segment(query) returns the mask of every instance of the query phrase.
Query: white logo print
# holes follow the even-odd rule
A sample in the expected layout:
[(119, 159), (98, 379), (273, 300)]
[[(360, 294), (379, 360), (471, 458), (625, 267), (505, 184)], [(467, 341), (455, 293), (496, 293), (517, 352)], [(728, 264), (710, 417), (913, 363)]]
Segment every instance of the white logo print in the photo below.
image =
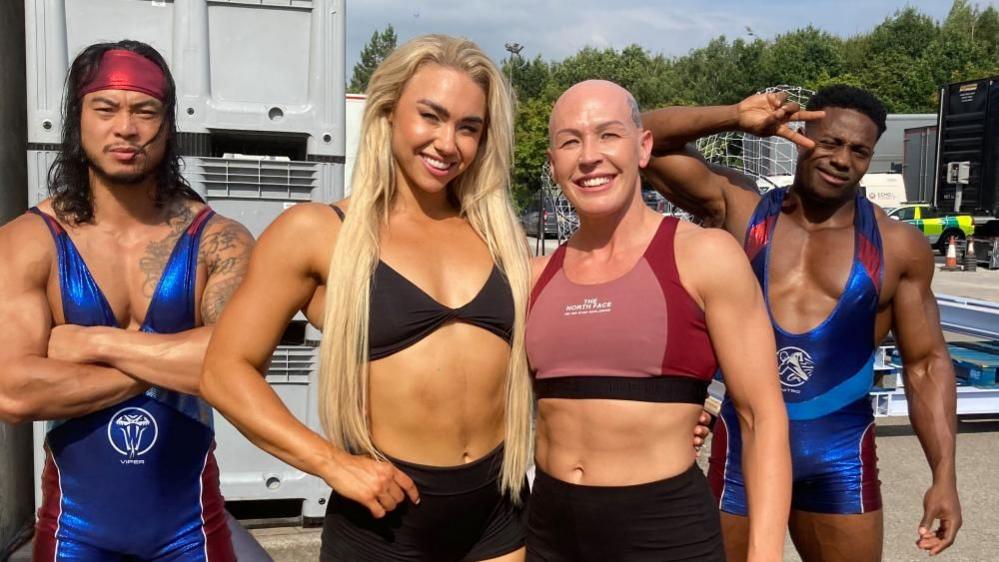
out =
[(810, 355), (805, 351), (799, 348), (789, 346), (778, 350), (779, 374), (781, 383), (784, 387), (793, 388), (804, 385), (812, 375), (815, 367), (814, 363)]
[(146, 410), (136, 407), (127, 407), (120, 410), (112, 416), (108, 424), (107, 433), (110, 444), (115, 450), (126, 458), (121, 460), (122, 464), (144, 464), (144, 460), (136, 458), (143, 455), (153, 447), (158, 437), (158, 426), (154, 417)]
[(585, 298), (582, 303), (565, 305), (564, 316), (573, 316), (595, 314), (608, 313), (612, 311), (612, 301), (605, 301), (601, 302), (598, 298)]

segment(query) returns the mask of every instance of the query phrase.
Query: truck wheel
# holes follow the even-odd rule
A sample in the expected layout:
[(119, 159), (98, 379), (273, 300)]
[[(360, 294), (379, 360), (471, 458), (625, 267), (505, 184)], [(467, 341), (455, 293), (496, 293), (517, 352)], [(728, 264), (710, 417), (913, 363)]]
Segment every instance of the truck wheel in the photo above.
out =
[(948, 229), (943, 232), (939, 238), (936, 245), (936, 249), (941, 255), (946, 256), (949, 241), (952, 236), (958, 241), (961, 241), (965, 239), (965, 234), (960, 229)]

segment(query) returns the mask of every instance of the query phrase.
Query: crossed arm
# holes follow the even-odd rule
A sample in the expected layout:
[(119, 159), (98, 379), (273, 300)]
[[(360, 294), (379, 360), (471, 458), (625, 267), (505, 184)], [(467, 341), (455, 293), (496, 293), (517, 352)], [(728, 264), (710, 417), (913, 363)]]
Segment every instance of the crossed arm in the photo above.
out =
[[(53, 328), (49, 338), (48, 357), (80, 363), (109, 365), (147, 384), (190, 394), (198, 394), (199, 380), (204, 356), (213, 328), (223, 308), (245, 275), (253, 242), (252, 235), (240, 224), (230, 219), (216, 215), (206, 227), (200, 242), (199, 262), (204, 264), (207, 274), (206, 286), (202, 294), (200, 310), (203, 326), (180, 332), (169, 334), (149, 333), (112, 327), (85, 327), (66, 325)], [(160, 273), (165, 262), (156, 266)]]
[(3, 343), (0, 347), (0, 420), (15, 423), (36, 419), (56, 419), (78, 416), (107, 407), (144, 391), (146, 385), (116, 369), (98, 365), (81, 364), (48, 358), (46, 348), (52, 320), (46, 293), (46, 285), (55, 255), (46, 227), (36, 219), (25, 215), (0, 228), (0, 339)]
[(231, 220), (220, 217), (214, 219), (203, 234), (200, 254), (207, 267), (208, 275), (201, 308), (205, 326), (174, 334), (153, 334), (108, 327), (54, 326), (46, 291), (52, 263), (57, 258), (44, 226), (34, 217), (24, 216), (0, 229), (0, 321), (0, 402), (0, 419), (12, 423), (36, 419), (59, 419), (79, 416), (102, 409), (143, 392), (151, 385), (196, 394), (202, 361), (217, 315), (244, 275), (253, 239), (245, 228)]

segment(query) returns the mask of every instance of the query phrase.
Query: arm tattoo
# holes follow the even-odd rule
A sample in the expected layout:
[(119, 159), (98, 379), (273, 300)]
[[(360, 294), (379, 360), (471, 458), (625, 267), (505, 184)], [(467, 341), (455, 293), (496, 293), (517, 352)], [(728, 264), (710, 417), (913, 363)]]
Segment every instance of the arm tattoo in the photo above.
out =
[(202, 311), (203, 321), (205, 325), (211, 325), (217, 323), (223, 309), (242, 281), (242, 276), (228, 278), (213, 284), (207, 288), (204, 294), (202, 302)]
[(221, 219), (220, 228), (206, 232), (202, 238), (199, 259), (205, 264), (208, 274), (208, 283), (202, 298), (201, 308), (204, 324), (209, 325), (216, 323), (223, 309), (242, 281), (247, 269), (252, 246), (252, 237), (240, 223), (226, 219)]
[(147, 297), (152, 298), (160, 279), (177, 241), (183, 232), (194, 218), (194, 214), (187, 203), (180, 200), (169, 212), (168, 224), (171, 228), (169, 234), (162, 240), (151, 242), (147, 245), (146, 252), (139, 262), (140, 270), (145, 276), (142, 287), (143, 294)]

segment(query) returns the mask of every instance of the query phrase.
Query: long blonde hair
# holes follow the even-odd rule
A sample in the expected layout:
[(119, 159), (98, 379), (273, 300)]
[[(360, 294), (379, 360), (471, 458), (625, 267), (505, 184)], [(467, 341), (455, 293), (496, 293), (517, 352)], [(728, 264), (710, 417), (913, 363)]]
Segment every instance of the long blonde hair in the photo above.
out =
[(372, 442), (369, 423), (368, 356), (370, 282), (379, 254), (379, 227), (387, 221), (396, 190), (395, 163), (391, 148), (391, 126), (388, 120), (406, 83), (423, 64), (431, 63), (464, 71), (486, 91), (488, 108), (485, 131), (473, 163), (449, 187), (464, 217), (487, 244), (493, 259), (509, 280), (515, 306), (515, 318), (505, 396), (505, 445), (500, 487), (518, 501), (533, 446), (531, 430), (533, 401), (524, 348), (524, 326), (530, 279), (526, 239), (515, 218), (509, 195), (510, 173), (513, 145), (513, 104), (509, 88), (494, 63), (472, 41), (441, 35), (425, 35), (411, 40), (390, 54), (371, 75), (353, 175), (350, 209), (339, 232), (328, 274), (324, 328), (321, 349), (319, 408), (321, 422), (329, 440), (346, 451), (385, 459)]

